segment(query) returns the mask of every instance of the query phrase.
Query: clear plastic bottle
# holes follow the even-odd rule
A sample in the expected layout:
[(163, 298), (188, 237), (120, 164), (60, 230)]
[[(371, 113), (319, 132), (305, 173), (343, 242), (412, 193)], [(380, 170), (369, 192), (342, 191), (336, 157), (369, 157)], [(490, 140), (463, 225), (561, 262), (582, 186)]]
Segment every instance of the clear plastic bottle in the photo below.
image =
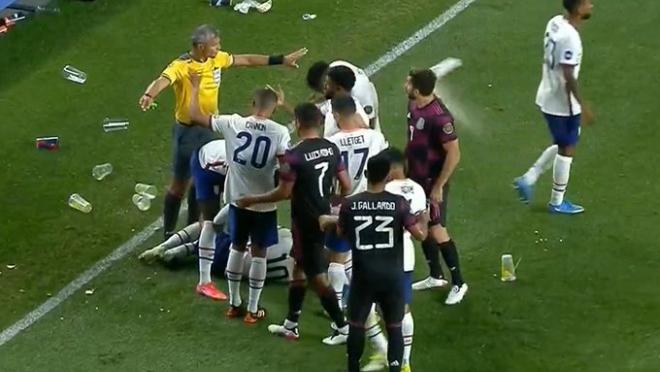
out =
[(511, 254), (504, 254), (501, 258), (501, 280), (505, 282), (510, 281), (516, 281), (515, 267), (513, 262), (513, 258)]
[(139, 194), (134, 194), (132, 198), (132, 201), (135, 206), (141, 211), (145, 211), (149, 210), (151, 205), (151, 201), (147, 196)]
[(146, 184), (142, 183), (137, 183), (135, 186), (135, 192), (138, 194), (145, 196), (150, 199), (154, 199), (157, 195), (157, 190), (155, 186), (153, 185)]
[(104, 178), (112, 173), (113, 169), (112, 165), (109, 163), (103, 163), (105, 164), (96, 165), (92, 170), (92, 176), (98, 181), (100, 181), (104, 179)]
[(129, 126), (129, 122), (128, 119), (120, 118), (105, 118), (103, 121), (103, 128), (104, 132), (112, 132), (116, 131), (127, 130)]
[(83, 198), (80, 194), (76, 193), (75, 193), (71, 195), (70, 196), (68, 200), (68, 204), (70, 207), (75, 209), (84, 213), (90, 213), (92, 210), (92, 204)]

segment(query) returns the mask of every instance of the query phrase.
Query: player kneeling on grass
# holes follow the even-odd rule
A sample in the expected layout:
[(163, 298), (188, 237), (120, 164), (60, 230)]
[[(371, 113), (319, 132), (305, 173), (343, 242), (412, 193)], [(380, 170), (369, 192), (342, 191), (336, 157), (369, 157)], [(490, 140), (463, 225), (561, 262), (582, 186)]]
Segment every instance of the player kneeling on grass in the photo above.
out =
[(295, 125), (300, 142), (287, 151), (285, 161), (280, 170), (280, 182), (277, 188), (265, 194), (244, 197), (238, 201), (238, 206), (247, 207), (256, 203), (271, 203), (291, 198), (291, 215), (293, 239), (293, 254), (295, 261), (293, 277), (289, 287), (289, 308), (287, 317), (282, 324), (273, 324), (268, 327), (270, 333), (292, 339), (299, 339), (298, 323), (306, 290), (306, 280), (311, 284), (321, 301), (323, 307), (335, 324), (335, 330), (332, 335), (322, 341), (327, 344), (340, 344), (346, 341), (348, 334), (348, 327), (327, 276), (328, 264), (324, 256), (324, 234), (319, 225), (318, 218), (322, 215), (330, 213), (330, 199), (333, 186), (338, 178), (344, 196), (348, 190), (350, 183), (337, 146), (331, 142), (320, 137), (322, 114), (314, 104), (306, 103), (295, 108)]
[[(290, 137), (286, 127), (269, 119), (277, 107), (285, 103), (272, 89), (259, 89), (254, 93), (252, 115), (245, 117), (238, 115), (205, 115), (200, 111), (198, 100), (200, 77), (191, 73), (192, 94), (190, 116), (193, 123), (208, 127), (223, 135), (226, 142), (229, 168), (225, 199), (229, 204), (229, 228), (232, 244), (226, 270), (229, 287), (230, 305), (226, 313), (227, 318), (238, 318), (244, 314), (243, 321), (250, 326), (265, 318), (266, 310), (258, 306), (266, 275), (266, 250), (277, 243), (277, 207), (275, 203), (258, 203), (248, 206), (238, 206), (237, 201), (246, 194), (262, 193), (271, 190), (274, 186), (274, 174), (289, 145)], [(240, 293), (240, 284), (242, 277), (242, 270), (248, 239), (251, 243), (251, 268), (249, 278), (249, 293), (247, 311), (243, 308)], [(212, 226), (210, 221), (205, 221), (201, 239), (204, 243), (204, 228)]]
[(423, 214), (419, 223), (417, 217), (411, 214), (409, 204), (402, 196), (391, 193), (385, 190), (391, 166), (388, 154), (384, 151), (368, 160), (367, 171), (368, 191), (347, 198), (342, 204), (339, 216), (322, 216), (319, 222), (326, 229), (335, 224), (339, 234), (347, 238), (350, 243), (353, 256), (353, 274), (349, 296), (349, 319), (350, 329), (347, 346), (349, 372), (360, 371), (360, 360), (364, 349), (365, 333), (365, 323), (374, 303), (380, 307), (388, 331), (389, 341), (387, 357), (390, 371), (401, 371), (403, 364), (404, 341), (401, 328), (405, 310), (404, 242), (403, 234), (406, 229), (418, 240), (425, 240), (427, 233), (427, 214)]
[[(138, 258), (149, 263), (160, 259), (167, 267), (175, 268), (185, 264), (189, 258), (198, 256), (198, 243), (201, 230), (201, 223), (194, 223), (177, 232), (161, 244), (142, 253)], [(267, 268), (266, 281), (289, 280), (293, 269), (293, 259), (290, 255), (292, 244), (291, 230), (283, 227), (278, 227), (278, 243), (268, 249), (266, 260)], [(225, 206), (218, 214), (213, 222), (216, 232), (214, 257), (211, 267), (211, 274), (217, 277), (224, 277), (230, 250), (231, 240), (226, 228), (226, 223), (229, 207)], [(242, 273), (246, 278), (249, 274), (251, 265), (251, 254), (246, 251)]]

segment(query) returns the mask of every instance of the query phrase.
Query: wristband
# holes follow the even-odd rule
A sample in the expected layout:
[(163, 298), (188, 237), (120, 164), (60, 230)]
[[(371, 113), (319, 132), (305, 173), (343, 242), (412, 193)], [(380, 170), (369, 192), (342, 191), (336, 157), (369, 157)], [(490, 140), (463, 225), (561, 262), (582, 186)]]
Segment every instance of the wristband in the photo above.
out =
[(268, 58), (268, 65), (279, 65), (283, 64), (284, 60), (284, 55), (280, 55), (282, 54), (278, 55), (270, 55)]
[(153, 99), (153, 96), (148, 93), (144, 93), (143, 95)]

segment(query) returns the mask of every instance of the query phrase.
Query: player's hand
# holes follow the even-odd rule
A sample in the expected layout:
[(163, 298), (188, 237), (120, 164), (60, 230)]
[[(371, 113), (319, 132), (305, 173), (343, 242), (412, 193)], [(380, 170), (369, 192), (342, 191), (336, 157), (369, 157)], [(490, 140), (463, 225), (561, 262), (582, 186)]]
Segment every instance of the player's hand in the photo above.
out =
[(443, 186), (434, 186), (431, 191), (430, 195), (429, 196), (431, 202), (437, 204), (438, 204), (442, 203), (443, 199)]
[(581, 122), (586, 126), (593, 125), (595, 120), (595, 116), (593, 112), (589, 103), (586, 102), (582, 104)]
[(277, 98), (277, 104), (278, 106), (282, 106), (286, 104), (285, 98), (285, 94), (280, 85), (277, 90), (270, 85), (268, 84), (267, 83), (266, 88), (272, 91), (276, 94)]
[(237, 200), (236, 203), (237, 207), (243, 209), (249, 207), (254, 204), (254, 202), (252, 198), (247, 196)]
[(198, 88), (200, 85), (201, 79), (201, 75), (198, 73), (191, 70), (189, 74), (190, 81), (193, 88)]
[(324, 231), (328, 230), (335, 223), (336, 217), (335, 217), (328, 215), (321, 215), (318, 219), (319, 225), (321, 230)]
[(299, 68), (297, 61), (308, 53), (308, 49), (306, 48), (302, 48), (289, 54), (284, 57), (283, 65), (294, 68)]
[(143, 111), (147, 111), (152, 105), (154, 101), (154, 98), (145, 93), (140, 97), (139, 102), (139, 106), (142, 110)]

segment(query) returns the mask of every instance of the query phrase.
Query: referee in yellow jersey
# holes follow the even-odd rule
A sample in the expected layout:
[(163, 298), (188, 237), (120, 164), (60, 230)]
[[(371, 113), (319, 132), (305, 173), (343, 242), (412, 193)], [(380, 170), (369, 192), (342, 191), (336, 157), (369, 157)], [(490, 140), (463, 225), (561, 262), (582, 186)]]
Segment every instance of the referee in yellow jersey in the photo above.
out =
[[(190, 167), (191, 153), (213, 138), (212, 132), (205, 128), (191, 125), (189, 114), (192, 89), (189, 77), (191, 71), (201, 75), (199, 98), (200, 109), (204, 115), (218, 114), (218, 105), (219, 91), (223, 70), (235, 66), (257, 66), (280, 65), (297, 68), (297, 61), (307, 53), (307, 49), (303, 48), (287, 55), (233, 55), (221, 50), (219, 30), (209, 25), (201, 25), (192, 34), (192, 49), (170, 63), (160, 76), (150, 84), (139, 100), (139, 105), (143, 111), (148, 110), (160, 92), (170, 85), (174, 88), (176, 105), (175, 112), (176, 122), (173, 129), (173, 177), (164, 201), (164, 233), (166, 238), (175, 231), (181, 201), (189, 186), (191, 176)], [(193, 186), (188, 193), (188, 224), (199, 219), (199, 210), (195, 199), (195, 190)]]

